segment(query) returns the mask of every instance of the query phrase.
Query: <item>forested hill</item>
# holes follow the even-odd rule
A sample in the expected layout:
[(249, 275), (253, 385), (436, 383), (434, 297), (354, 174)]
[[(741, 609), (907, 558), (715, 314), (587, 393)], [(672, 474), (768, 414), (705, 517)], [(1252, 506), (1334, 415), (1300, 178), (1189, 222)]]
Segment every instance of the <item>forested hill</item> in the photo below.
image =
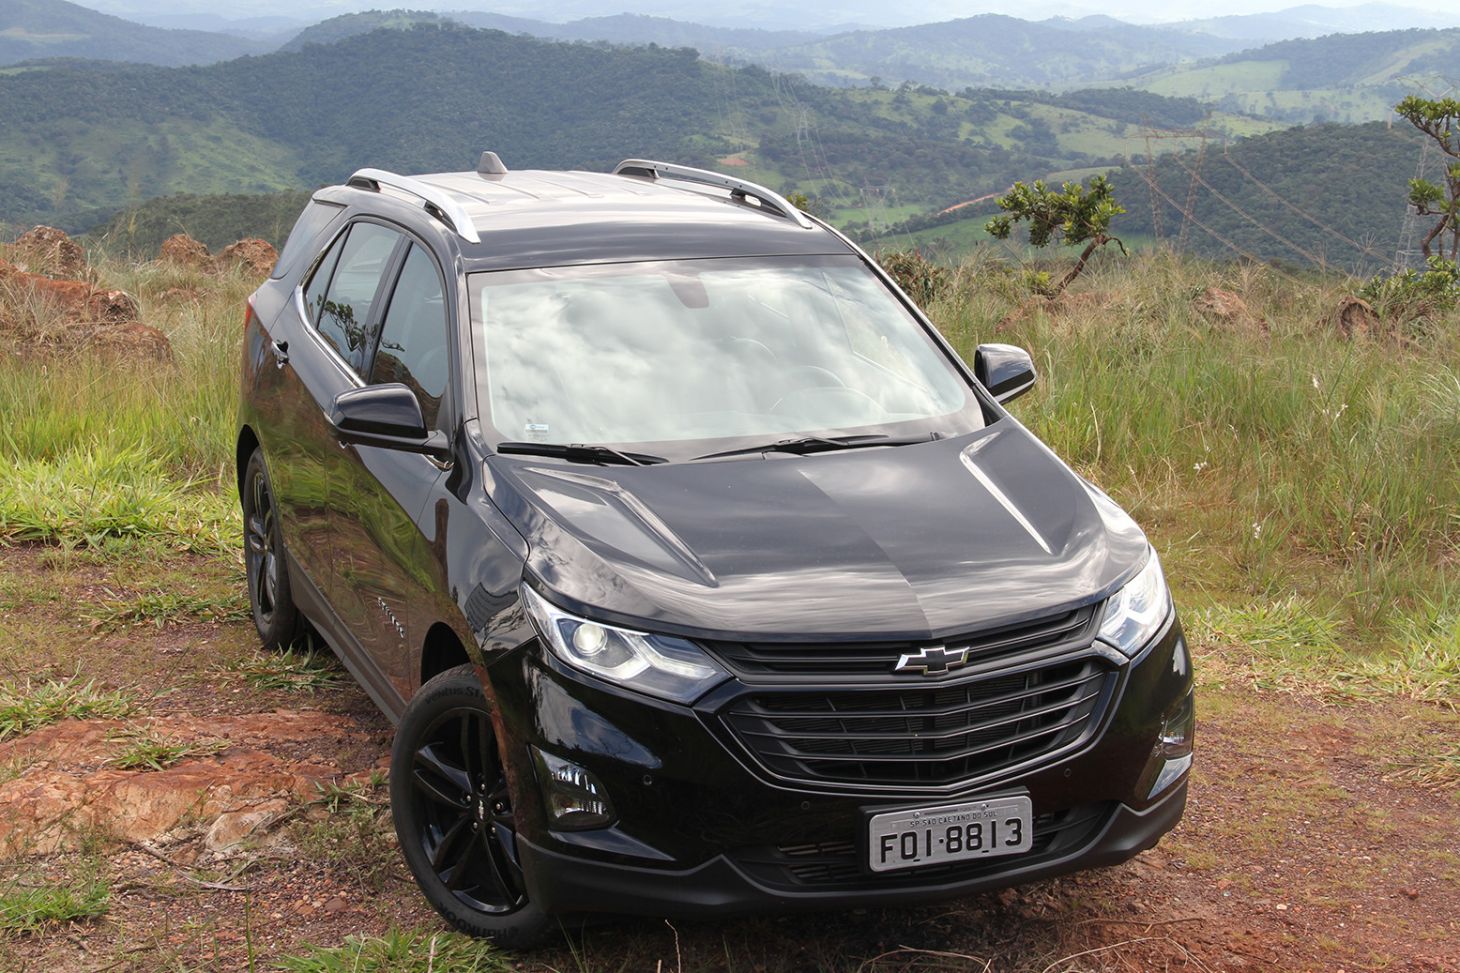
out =
[(667, 47), (692, 47), (706, 55), (736, 55), (749, 60), (774, 49), (817, 41), (817, 35), (803, 32), (722, 27), (629, 13), (556, 23), (496, 13), (463, 10), (444, 13), (403, 9), (342, 14), (308, 27), (287, 42), (281, 50), (300, 50), (311, 44), (327, 44), (378, 29), (401, 29), (418, 24), (455, 25), (527, 35), (545, 40), (578, 41), (628, 45), (656, 44)]
[[(1231, 142), (1209, 141), (1206, 147), (1159, 156), (1153, 167), (1138, 163), (1116, 167), (1107, 174), (1125, 213), (1113, 220), (1113, 233), (1136, 246), (1157, 243), (1188, 253), (1220, 259), (1257, 259), (1304, 267), (1317, 266), (1369, 274), (1392, 264), (1406, 211), (1407, 182), (1415, 175), (1423, 141), (1411, 128), (1371, 123), (1357, 126), (1323, 124), (1292, 128)], [(874, 234), (859, 234), (874, 249), (899, 249), (915, 245), (943, 259), (955, 259), (975, 246), (989, 245), (982, 226), (998, 209), (991, 198), (954, 211), (918, 216)]]
[[(1009, 96), (964, 98), (917, 92), (849, 92), (823, 88), (753, 67), (734, 70), (704, 62), (690, 49), (612, 48), (545, 42), (494, 31), (420, 26), (372, 33), (298, 53), (278, 53), (203, 67), (170, 69), (136, 66), (47, 68), (0, 78), (0, 220), (85, 227), (132, 203), (174, 193), (249, 193), (309, 187), (340, 180), (362, 164), (419, 172), (467, 168), (485, 146), (493, 148), (513, 167), (607, 167), (628, 155), (654, 155), (707, 165), (723, 164), (786, 189), (800, 188), (848, 206), (862, 187), (897, 186), (899, 203), (914, 210), (948, 203), (1071, 163), (1090, 164), (1082, 138), (1110, 159), (1129, 146), (1118, 137), (1131, 123), (1095, 115), (1106, 102), (1119, 115), (1139, 93), (1083, 93), (1079, 108), (1057, 108), (1058, 98), (1020, 105)], [(1174, 102), (1169, 111), (1190, 114), (1190, 102)]]
[[(1119, 232), (1153, 236), (1160, 235), (1194, 253), (1221, 258), (1254, 257), (1306, 266), (1317, 263), (1369, 272), (1393, 259), (1406, 209), (1407, 185), (1420, 158), (1421, 138), (1411, 128), (1372, 123), (1360, 126), (1318, 125), (1295, 128), (1237, 142), (1225, 150), (1216, 147), (1159, 158), (1153, 172), (1142, 167), (1119, 169), (1112, 177), (1127, 213), (1117, 220)], [(1193, 202), (1189, 223), (1183, 214), (1189, 197)]]

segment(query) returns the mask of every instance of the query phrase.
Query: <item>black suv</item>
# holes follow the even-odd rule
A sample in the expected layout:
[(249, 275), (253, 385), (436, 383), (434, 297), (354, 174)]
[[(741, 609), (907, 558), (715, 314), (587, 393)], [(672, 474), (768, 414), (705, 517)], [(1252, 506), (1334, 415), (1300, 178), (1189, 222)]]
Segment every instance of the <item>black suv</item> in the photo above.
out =
[(402, 852), (427, 898), (457, 928), (511, 945), (531, 944), (563, 913), (726, 914), (742, 910), (865, 906), (939, 899), (1123, 860), (1154, 844), (1183, 814), (1194, 727), (1191, 662), (1157, 557), (1137, 525), (1097, 488), (1073, 473), (1003, 408), (1036, 381), (1030, 356), (1006, 345), (980, 345), (971, 370), (875, 262), (838, 232), (765, 188), (707, 171), (652, 161), (628, 160), (611, 172), (511, 172), (490, 152), (474, 172), (405, 177), (369, 168), (314, 195), (247, 311), (237, 456), (253, 617), (267, 646), (321, 635), (397, 727), (389, 788)]

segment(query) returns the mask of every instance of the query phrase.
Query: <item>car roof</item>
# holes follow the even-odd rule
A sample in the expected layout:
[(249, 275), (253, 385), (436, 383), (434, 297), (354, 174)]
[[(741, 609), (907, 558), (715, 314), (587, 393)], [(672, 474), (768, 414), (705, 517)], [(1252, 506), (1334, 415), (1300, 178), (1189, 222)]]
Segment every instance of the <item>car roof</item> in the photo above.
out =
[[(408, 201), (453, 230), (466, 272), (644, 260), (748, 256), (848, 254), (854, 252), (838, 235), (788, 206), (789, 214), (778, 212), (780, 197), (756, 186), (712, 173), (727, 185), (707, 186), (674, 178), (575, 171), (524, 170), (498, 173), (454, 172), (401, 177), (378, 170), (361, 170), (349, 183), (352, 200), (368, 210), (370, 201), (358, 199), (363, 192)], [(645, 163), (687, 173), (702, 172), (661, 163)], [(750, 196), (730, 191), (729, 184), (751, 187)]]

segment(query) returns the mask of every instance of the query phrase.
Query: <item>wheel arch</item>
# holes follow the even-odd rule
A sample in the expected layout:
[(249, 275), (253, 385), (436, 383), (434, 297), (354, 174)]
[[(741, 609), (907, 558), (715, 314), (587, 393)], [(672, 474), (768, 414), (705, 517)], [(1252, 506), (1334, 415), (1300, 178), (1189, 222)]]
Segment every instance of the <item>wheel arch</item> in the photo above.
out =
[(239, 433), (236, 445), (236, 486), (241, 497), (244, 486), (243, 482), (248, 462), (253, 453), (260, 447), (259, 439), (250, 426), (244, 424)]
[(452, 627), (443, 621), (436, 621), (428, 630), (422, 644), (420, 660), (419, 685), (423, 685), (436, 675), (456, 667), (473, 661), (460, 637)]

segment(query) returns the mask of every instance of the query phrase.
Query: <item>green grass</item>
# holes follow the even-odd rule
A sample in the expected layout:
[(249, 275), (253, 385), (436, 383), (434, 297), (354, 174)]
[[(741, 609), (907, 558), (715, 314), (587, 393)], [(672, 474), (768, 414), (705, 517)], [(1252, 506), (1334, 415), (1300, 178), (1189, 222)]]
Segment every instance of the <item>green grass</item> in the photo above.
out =
[(119, 769), (160, 771), (187, 758), (213, 755), (227, 748), (228, 742), (219, 740), (186, 741), (158, 735), (149, 730), (135, 729), (118, 735), (115, 739), (123, 743), (125, 747), (111, 761), (111, 765)]
[(74, 677), (70, 679), (0, 684), (0, 741), (27, 733), (64, 719), (116, 719), (131, 715), (135, 706), (132, 696), (124, 692), (98, 689), (94, 681)]
[(280, 960), (277, 968), (292, 973), (447, 973), (493, 973), (517, 968), (490, 945), (455, 933), (392, 930), (380, 937), (348, 937), (340, 947), (320, 948)]
[(200, 595), (187, 592), (158, 590), (125, 597), (109, 593), (109, 597), (101, 598), (83, 610), (83, 616), (100, 628), (131, 624), (151, 623), (158, 627), (187, 622), (223, 622), (247, 620), (250, 616), (248, 602), (241, 589), (226, 595)]
[(235, 668), (253, 688), (260, 690), (311, 693), (331, 688), (339, 684), (343, 676), (343, 672), (334, 657), (325, 651), (295, 648), (281, 652), (260, 652), (239, 662)]
[(0, 934), (17, 934), (36, 935), (53, 930), (56, 926), (106, 915), (110, 901), (109, 883), (98, 877), (92, 877), (76, 883), (49, 884), (32, 887), (14, 885), (0, 890)]

